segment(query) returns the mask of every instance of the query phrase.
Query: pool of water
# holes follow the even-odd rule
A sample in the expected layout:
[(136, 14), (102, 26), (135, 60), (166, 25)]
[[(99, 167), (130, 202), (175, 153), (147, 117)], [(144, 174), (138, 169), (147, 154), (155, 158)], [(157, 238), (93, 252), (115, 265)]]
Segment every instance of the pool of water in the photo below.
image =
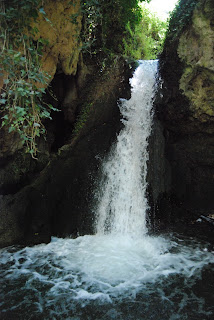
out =
[(114, 235), (90, 236), (85, 236), (74, 239), (66, 239), (52, 238), (52, 243), (23, 248), (17, 247), (10, 247), (0, 250), (0, 319), (6, 319), (94, 319), (119, 319), (124, 320), (131, 319), (135, 320), (140, 319), (169, 320), (180, 319), (213, 319), (214, 315), (213, 303), (214, 299), (214, 254), (208, 243), (173, 234), (163, 236), (135, 238), (131, 236)]

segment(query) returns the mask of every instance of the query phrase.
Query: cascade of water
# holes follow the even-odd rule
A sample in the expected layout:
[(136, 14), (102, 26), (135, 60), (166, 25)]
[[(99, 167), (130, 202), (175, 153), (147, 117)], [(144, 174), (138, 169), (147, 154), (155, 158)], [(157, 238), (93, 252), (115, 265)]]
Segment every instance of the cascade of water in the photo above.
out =
[(136, 71), (131, 81), (132, 89), (132, 95), (130, 100), (122, 102), (120, 106), (123, 117), (124, 128), (119, 135), (107, 162), (103, 166), (103, 178), (101, 182), (101, 191), (96, 224), (97, 234), (81, 236), (75, 239), (65, 239), (53, 238), (50, 243), (25, 248), (15, 247), (0, 249), (0, 318), (5, 319), (39, 319), (101, 320), (110, 319), (130, 320), (141, 319), (211, 319), (213, 314), (213, 289), (211, 277), (214, 267), (214, 256), (207, 243), (200, 243), (191, 238), (180, 238), (175, 235), (154, 237), (145, 235), (147, 231), (145, 220), (145, 216), (148, 205), (146, 198), (146, 180), (148, 153), (148, 137), (151, 131), (152, 119), (152, 102), (155, 91), (155, 78), (157, 67), (157, 62), (143, 62)]
[(146, 213), (148, 206), (146, 195), (146, 191), (147, 185), (146, 181), (148, 154), (148, 138), (150, 134), (152, 125), (152, 105), (155, 92), (155, 88), (157, 68), (157, 61), (141, 61), (139, 66), (130, 82), (132, 87), (131, 96), (131, 100), (121, 100), (120, 109), (123, 119), (124, 128), (120, 133), (107, 161), (102, 165), (103, 176), (100, 186), (100, 198), (97, 210), (96, 233), (101, 235), (106, 233), (117, 234), (131, 234), (139, 237), (147, 232), (146, 223)]

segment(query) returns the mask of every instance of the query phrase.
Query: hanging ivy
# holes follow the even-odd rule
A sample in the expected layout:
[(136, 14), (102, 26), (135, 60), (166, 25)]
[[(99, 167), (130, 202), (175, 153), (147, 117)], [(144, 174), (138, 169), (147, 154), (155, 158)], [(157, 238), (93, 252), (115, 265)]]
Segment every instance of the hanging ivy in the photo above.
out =
[(170, 18), (168, 30), (166, 34), (166, 41), (173, 41), (179, 37), (179, 36), (182, 32), (189, 24), (191, 22), (191, 18), (194, 10), (199, 2), (199, 0), (180, 0), (170, 15)]
[(34, 42), (34, 37), (38, 30), (31, 27), (31, 22), (37, 18), (40, 13), (44, 15), (44, 18), (48, 20), (45, 13), (42, 0), (9, 0), (1, 1), (0, 24), (0, 41), (2, 45), (0, 60), (0, 76), (4, 79), (1, 91), (0, 98), (1, 127), (8, 127), (9, 132), (15, 132), (19, 134), (22, 143), (25, 147), (27, 152), (31, 154), (34, 159), (38, 151), (36, 140), (42, 135), (45, 136), (45, 128), (42, 122), (43, 119), (51, 118), (51, 110), (57, 110), (51, 106), (43, 103), (42, 98), (49, 81), (49, 75), (41, 70), (41, 63), (42, 49), (47, 40), (41, 39)]

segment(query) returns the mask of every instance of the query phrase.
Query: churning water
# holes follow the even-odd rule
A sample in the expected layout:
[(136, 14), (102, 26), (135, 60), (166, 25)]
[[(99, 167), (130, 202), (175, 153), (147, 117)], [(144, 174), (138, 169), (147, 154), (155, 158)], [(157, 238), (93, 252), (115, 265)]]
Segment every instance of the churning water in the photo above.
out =
[(107, 161), (102, 165), (103, 177), (100, 183), (98, 202), (96, 209), (96, 233), (93, 237), (88, 235), (74, 239), (65, 239), (53, 238), (50, 244), (24, 248), (12, 247), (0, 250), (0, 301), (1, 319), (43, 319), (100, 320), (104, 319), (133, 320), (147, 319), (161, 320), (190, 319), (194, 320), (213, 319), (214, 312), (212, 304), (214, 296), (213, 283), (214, 256), (206, 243), (171, 234), (166, 236), (152, 237), (147, 235), (146, 220), (146, 212), (148, 205), (146, 198), (146, 178), (148, 154), (147, 147), (152, 121), (152, 102), (155, 89), (155, 82), (157, 62), (143, 62), (136, 71), (131, 81), (132, 89), (132, 98), (128, 101), (122, 101), (120, 107), (123, 117), (124, 127), (111, 151)]
[(97, 217), (96, 230), (97, 234), (104, 234), (109, 233), (117, 235), (122, 234), (126, 235), (129, 234), (141, 237), (146, 234), (146, 213), (148, 206), (146, 196), (146, 189), (147, 185), (146, 181), (148, 154), (147, 148), (148, 144), (148, 138), (150, 134), (152, 125), (152, 102), (155, 94), (157, 67), (157, 61), (144, 61), (138, 68), (130, 82), (132, 86), (132, 95), (130, 100), (122, 100), (120, 106), (120, 110), (123, 117), (124, 128), (120, 133), (107, 161), (103, 165), (103, 176), (101, 180), (99, 189), (100, 195), (99, 203), (97, 209)]

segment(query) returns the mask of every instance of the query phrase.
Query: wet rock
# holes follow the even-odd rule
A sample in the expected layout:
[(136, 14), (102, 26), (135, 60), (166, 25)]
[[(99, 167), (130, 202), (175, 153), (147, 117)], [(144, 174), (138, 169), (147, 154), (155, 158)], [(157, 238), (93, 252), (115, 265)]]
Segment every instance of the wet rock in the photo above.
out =
[(214, 31), (213, 25), (214, 9), (214, 3), (210, 0), (200, 0), (194, 10), (187, 24), (179, 36), (174, 38), (173, 43), (167, 42), (161, 61), (161, 73), (164, 81), (162, 102), (157, 103), (157, 115), (164, 128), (165, 144), (165, 156), (170, 166), (171, 174), (171, 187), (168, 196), (172, 199), (174, 210), (173, 221), (182, 216), (191, 218), (191, 214), (199, 210), (207, 212), (213, 208), (214, 178), (213, 174), (214, 170), (214, 91), (214, 61), (213, 57)]
[(77, 236), (77, 234), (93, 233), (93, 222), (94, 216), (92, 206), (92, 200), (101, 161), (116, 138), (117, 133), (121, 127), (120, 114), (118, 106), (119, 97), (128, 98), (130, 94), (129, 81), (132, 71), (122, 58), (115, 65), (111, 66), (104, 72), (95, 72), (92, 78), (91, 73), (85, 80), (85, 84), (80, 91), (77, 106), (80, 115), (86, 104), (90, 106), (86, 117), (75, 134), (71, 132), (66, 144), (59, 147), (57, 152), (42, 154), (37, 161), (30, 159), (24, 161), (26, 155), (21, 154), (11, 158), (6, 161), (0, 173), (2, 177), (1, 186), (2, 194), (0, 204), (1, 219), (0, 224), (0, 246), (15, 244), (35, 244), (49, 241), (51, 236)]

